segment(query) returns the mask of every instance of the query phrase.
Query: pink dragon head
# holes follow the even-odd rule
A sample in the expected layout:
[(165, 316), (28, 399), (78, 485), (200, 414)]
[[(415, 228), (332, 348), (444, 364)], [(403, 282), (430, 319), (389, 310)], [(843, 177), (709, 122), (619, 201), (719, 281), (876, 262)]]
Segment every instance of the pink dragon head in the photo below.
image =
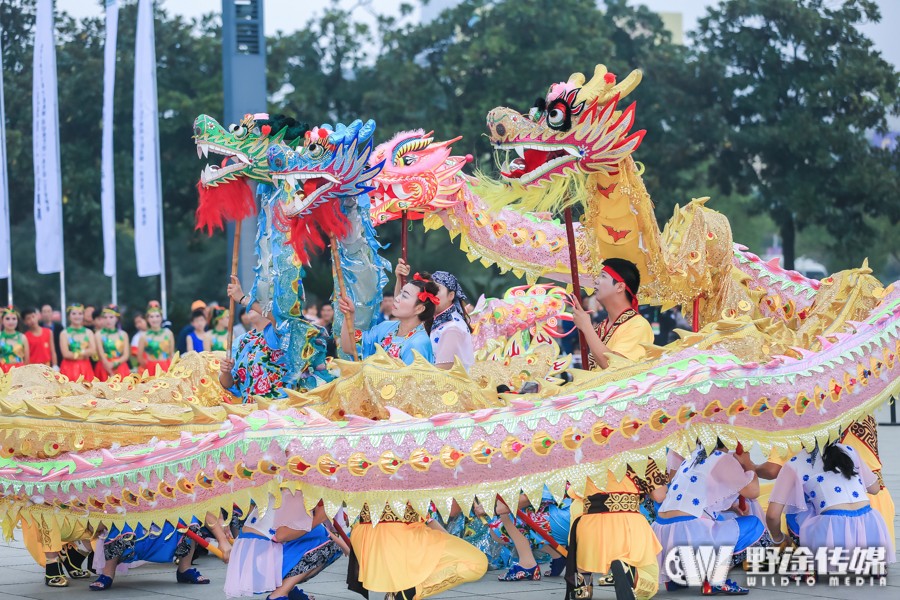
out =
[(436, 143), (431, 132), (427, 133), (419, 129), (398, 133), (388, 141), (377, 146), (372, 156), (372, 163), (384, 161), (384, 168), (374, 180), (375, 189), (372, 193), (372, 222), (376, 226), (400, 217), (404, 210), (410, 219), (422, 219), (426, 214), (446, 208), (459, 201), (461, 189), (465, 182), (459, 172), (466, 163), (472, 160), (472, 156), (451, 156), (451, 145), (462, 137)]
[(617, 103), (637, 86), (641, 78), (641, 71), (634, 71), (621, 82), (602, 65), (597, 65), (593, 76), (588, 82), (582, 73), (574, 73), (567, 81), (551, 85), (545, 97), (539, 99), (527, 115), (505, 107), (494, 108), (487, 116), (487, 124), (503, 178), (527, 186), (540, 186), (554, 177), (601, 171), (615, 174), (620, 163), (639, 146), (646, 131), (628, 133), (634, 122), (634, 103), (623, 111), (617, 109)]

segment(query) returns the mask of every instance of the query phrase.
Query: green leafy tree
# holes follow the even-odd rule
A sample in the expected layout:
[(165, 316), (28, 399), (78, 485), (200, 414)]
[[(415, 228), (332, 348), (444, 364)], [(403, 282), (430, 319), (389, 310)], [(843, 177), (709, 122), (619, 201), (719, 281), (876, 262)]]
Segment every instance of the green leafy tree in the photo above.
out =
[[(161, 166), (169, 291), (175, 316), (187, 312), (191, 298), (223, 296), (222, 285), (227, 268), (224, 237), (209, 239), (193, 232), (193, 212), (196, 206), (196, 193), (193, 187), (200, 170), (190, 136), (192, 119), (200, 112), (219, 113), (222, 105), (220, 26), (212, 17), (190, 22), (157, 8), (155, 14)], [(109, 280), (102, 275), (102, 254), (100, 196), (104, 18), (88, 18), (76, 21), (64, 13), (56, 13), (57, 62), (64, 229), (66, 243), (67, 297), (93, 304), (109, 302)], [(34, 274), (34, 229), (32, 219), (33, 175), (31, 125), (31, 106), (34, 0), (11, 0), (0, 5), (4, 67), (9, 184), (17, 302), (23, 305), (55, 301), (58, 277)], [(126, 3), (120, 7), (114, 121), (114, 163), (115, 167), (119, 290), (122, 303), (140, 310), (150, 298), (158, 298), (158, 278), (137, 278), (133, 242), (133, 58), (137, 3)]]
[(870, 146), (866, 131), (886, 128), (886, 115), (900, 111), (900, 82), (897, 71), (881, 57), (858, 27), (865, 22), (881, 19), (876, 3), (870, 0), (848, 0), (838, 3), (821, 0), (725, 0), (700, 20), (692, 56), (694, 110), (685, 117), (697, 125), (695, 140), (710, 153), (710, 174), (720, 187), (755, 194), (758, 209), (767, 212), (779, 228), (783, 242), (786, 267), (793, 268), (797, 230), (818, 223), (833, 237), (832, 250), (841, 253), (839, 263), (865, 255), (873, 231), (868, 218), (880, 215), (895, 223), (900, 217), (900, 183), (891, 152)]

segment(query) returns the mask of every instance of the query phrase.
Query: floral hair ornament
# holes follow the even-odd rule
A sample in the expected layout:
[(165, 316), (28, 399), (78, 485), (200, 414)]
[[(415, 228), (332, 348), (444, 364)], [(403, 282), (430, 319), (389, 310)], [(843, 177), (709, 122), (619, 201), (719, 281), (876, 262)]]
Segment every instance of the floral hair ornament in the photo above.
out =
[(66, 314), (68, 315), (71, 311), (76, 310), (84, 310), (84, 305), (80, 303), (73, 303), (69, 305), (68, 305), (66, 309)]
[(16, 315), (14, 316), (19, 317), (19, 313), (17, 308), (13, 305), (9, 305), (2, 308), (2, 316), (5, 316), (9, 314)]
[(162, 314), (160, 302), (154, 300), (149, 302), (146, 312), (148, 316), (155, 313), (158, 314)]
[(432, 280), (421, 276), (418, 272), (413, 275), (413, 280), (418, 281), (424, 282), (428, 282)]
[(424, 302), (429, 301), (433, 303), (436, 307), (439, 303), (439, 300), (436, 295), (426, 291), (420, 291), (417, 296), (420, 302)]

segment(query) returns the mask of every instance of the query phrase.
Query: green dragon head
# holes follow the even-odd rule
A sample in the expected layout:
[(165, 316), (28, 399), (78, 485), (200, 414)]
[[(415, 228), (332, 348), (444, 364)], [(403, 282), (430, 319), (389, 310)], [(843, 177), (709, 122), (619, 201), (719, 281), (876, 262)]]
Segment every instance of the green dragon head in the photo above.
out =
[(263, 182), (271, 182), (266, 153), (271, 144), (281, 143), (289, 132), (296, 138), (304, 132), (295, 135), (293, 131), (299, 127), (305, 131), (308, 127), (289, 118), (278, 116), (271, 118), (266, 114), (246, 114), (238, 124), (232, 124), (226, 129), (215, 119), (209, 115), (201, 114), (195, 119), (193, 129), (193, 138), (197, 148), (198, 158), (208, 157), (209, 151), (225, 157), (219, 166), (208, 164), (201, 173), (200, 183), (207, 187), (212, 187), (244, 177)]
[(208, 164), (202, 172), (197, 186), (200, 198), (196, 216), (198, 229), (205, 228), (211, 233), (214, 229), (223, 227), (225, 222), (239, 220), (253, 214), (255, 207), (251, 191), (246, 184), (248, 180), (272, 184), (272, 179), (268, 164), (267, 151), (271, 145), (285, 143), (286, 138), (292, 143), (309, 129), (307, 125), (284, 115), (246, 114), (238, 124), (231, 124), (227, 129), (210, 116), (201, 114), (194, 120), (193, 136), (199, 158), (207, 157), (210, 152), (224, 157), (219, 165)]

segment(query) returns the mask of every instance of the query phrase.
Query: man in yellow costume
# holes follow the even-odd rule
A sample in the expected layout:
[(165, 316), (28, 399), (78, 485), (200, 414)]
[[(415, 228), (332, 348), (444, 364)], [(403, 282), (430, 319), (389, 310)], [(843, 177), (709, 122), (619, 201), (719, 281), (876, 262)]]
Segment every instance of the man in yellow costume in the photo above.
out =
[[(617, 599), (650, 598), (657, 592), (659, 576), (657, 556), (661, 547), (646, 519), (639, 511), (641, 494), (665, 488), (665, 475), (656, 471), (641, 479), (630, 473), (620, 482), (608, 471), (602, 491), (588, 478), (584, 503), (574, 502), (572, 506), (572, 524), (566, 573), (568, 599), (584, 600), (593, 597), (592, 573), (612, 573)], [(650, 324), (639, 314), (637, 294), (640, 283), (640, 273), (634, 264), (624, 259), (610, 258), (605, 261), (596, 290), (596, 295), (609, 317), (595, 329), (588, 314), (576, 303), (574, 311), (574, 323), (585, 337), (590, 350), (590, 369), (609, 368), (609, 354), (615, 354), (634, 361), (642, 360), (646, 353), (645, 346), (653, 343), (654, 336)], [(583, 507), (583, 514), (575, 519), (579, 508)]]
[(385, 600), (421, 600), (465, 583), (477, 581), (487, 572), (487, 556), (474, 546), (446, 532), (430, 519), (423, 519), (408, 503), (404, 515), (398, 515), (386, 504), (378, 524), (373, 525), (369, 507), (367, 503), (360, 514), (358, 523), (351, 532), (351, 552), (347, 581), (349, 589), (369, 598), (369, 592), (385, 593)]

